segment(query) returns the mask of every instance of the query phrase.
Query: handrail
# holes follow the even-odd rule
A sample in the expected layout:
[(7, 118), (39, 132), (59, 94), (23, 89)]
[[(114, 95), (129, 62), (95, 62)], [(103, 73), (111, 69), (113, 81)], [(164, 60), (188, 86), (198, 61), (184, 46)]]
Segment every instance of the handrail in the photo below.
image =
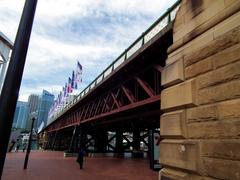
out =
[[(50, 124), (63, 114), (69, 109), (86, 96), (93, 89), (100, 83), (104, 81), (105, 80), (107, 76), (111, 75), (121, 65), (126, 61), (138, 50), (148, 42), (166, 26), (170, 23), (175, 19), (176, 13), (179, 7), (181, 0), (179, 0), (171, 7), (158, 19), (144, 32), (122, 53), (100, 74), (81, 92), (68, 104), (61, 108), (56, 114), (56, 115), (51, 118), (49, 123), (48, 126)], [(115, 68), (114, 66), (118, 61), (122, 60), (121, 61)], [(139, 46), (140, 43), (140, 47), (135, 47), (137, 48), (133, 49), (135, 46)], [(94, 85), (92, 89), (92, 87), (93, 83)], [(108, 72), (110, 69), (110, 73)], [(99, 82), (99, 78), (101, 79)]]

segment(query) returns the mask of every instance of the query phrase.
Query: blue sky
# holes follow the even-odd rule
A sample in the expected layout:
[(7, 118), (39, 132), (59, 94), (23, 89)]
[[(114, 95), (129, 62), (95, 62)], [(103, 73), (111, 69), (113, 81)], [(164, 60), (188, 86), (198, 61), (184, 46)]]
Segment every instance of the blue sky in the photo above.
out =
[[(56, 94), (61, 90), (68, 78), (76, 67), (77, 59), (83, 65), (83, 82), (80, 88), (83, 89), (114, 60), (119, 55), (158, 18), (177, 0), (78, 0), (39, 0), (37, 8), (24, 72), (19, 96), (19, 100), (26, 101), (30, 93), (39, 94), (45, 89)], [(1, 0), (0, 7), (0, 31), (4, 33), (10, 40), (14, 41), (24, 2), (24, 0)]]

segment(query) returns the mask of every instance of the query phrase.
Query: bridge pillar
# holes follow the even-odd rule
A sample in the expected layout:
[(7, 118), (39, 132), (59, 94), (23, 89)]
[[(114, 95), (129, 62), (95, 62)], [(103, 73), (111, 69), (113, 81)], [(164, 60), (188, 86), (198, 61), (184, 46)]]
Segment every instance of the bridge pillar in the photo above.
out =
[(140, 150), (140, 130), (139, 129), (135, 129), (133, 132), (133, 143), (132, 141), (133, 150), (138, 151)]
[(121, 156), (123, 152), (124, 154), (123, 141), (123, 131), (121, 130), (117, 130), (116, 133), (115, 149), (114, 151), (115, 155), (115, 156), (119, 156), (119, 155)]
[(140, 129), (134, 129), (133, 134), (133, 140), (132, 145), (133, 149), (132, 156), (135, 158), (142, 158), (143, 156), (143, 152), (140, 151), (140, 131), (141, 133)]
[(160, 179), (236, 179), (240, 179), (240, 156), (239, 152), (240, 146), (239, 134), (240, 130), (240, 64), (240, 0), (218, 0), (214, 1), (204, 0), (182, 0), (173, 25), (173, 43), (168, 49), (168, 57), (166, 61), (166, 65), (162, 71), (161, 84), (164, 88), (161, 93), (161, 110), (165, 113), (161, 115), (160, 124), (160, 133), (162, 141), (160, 143), (160, 160), (163, 167), (160, 172)]
[(102, 131), (94, 133), (95, 147), (95, 151), (98, 152), (106, 152), (107, 148), (108, 138), (108, 132), (106, 131)]

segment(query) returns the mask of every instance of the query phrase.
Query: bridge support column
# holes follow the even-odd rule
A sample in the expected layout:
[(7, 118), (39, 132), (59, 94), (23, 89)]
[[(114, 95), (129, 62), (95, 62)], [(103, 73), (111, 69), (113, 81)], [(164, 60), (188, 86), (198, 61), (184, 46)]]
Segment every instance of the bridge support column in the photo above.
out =
[(116, 157), (117, 156), (122, 156), (124, 152), (123, 143), (123, 131), (121, 130), (117, 130), (116, 133), (115, 149), (114, 151)]
[(140, 150), (140, 130), (139, 129), (135, 129), (133, 132), (133, 150), (137, 150), (136, 151)]
[(72, 136), (71, 139), (68, 150), (68, 152), (73, 152), (73, 148), (74, 142), (76, 138), (76, 134), (78, 133), (76, 133), (78, 126), (75, 126), (73, 130)]
[(134, 129), (133, 134), (133, 140), (132, 144), (133, 148), (132, 156), (135, 158), (142, 158), (143, 156), (143, 152), (140, 151), (140, 131), (141, 133), (140, 129)]
[(94, 134), (95, 144), (95, 150), (98, 152), (106, 152), (107, 148), (108, 138), (108, 132), (106, 131), (102, 132), (98, 132)]

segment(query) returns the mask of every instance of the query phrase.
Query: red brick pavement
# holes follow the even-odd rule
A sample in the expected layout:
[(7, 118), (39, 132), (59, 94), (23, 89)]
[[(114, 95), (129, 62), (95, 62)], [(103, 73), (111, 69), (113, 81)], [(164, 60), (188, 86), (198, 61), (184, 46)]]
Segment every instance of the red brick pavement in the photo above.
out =
[(76, 158), (63, 158), (63, 152), (37, 151), (31, 151), (28, 164), (28, 169), (23, 171), (23, 166), (25, 154), (21, 152), (15, 153), (9, 153), (7, 156), (2, 178), (2, 180), (75, 180), (79, 179), (84, 180), (146, 180), (158, 180), (158, 173), (153, 171), (149, 169), (149, 166), (146, 160), (138, 159), (126, 159), (106, 157), (101, 157), (87, 158), (83, 170), (80, 170), (78, 165), (75, 160)]

